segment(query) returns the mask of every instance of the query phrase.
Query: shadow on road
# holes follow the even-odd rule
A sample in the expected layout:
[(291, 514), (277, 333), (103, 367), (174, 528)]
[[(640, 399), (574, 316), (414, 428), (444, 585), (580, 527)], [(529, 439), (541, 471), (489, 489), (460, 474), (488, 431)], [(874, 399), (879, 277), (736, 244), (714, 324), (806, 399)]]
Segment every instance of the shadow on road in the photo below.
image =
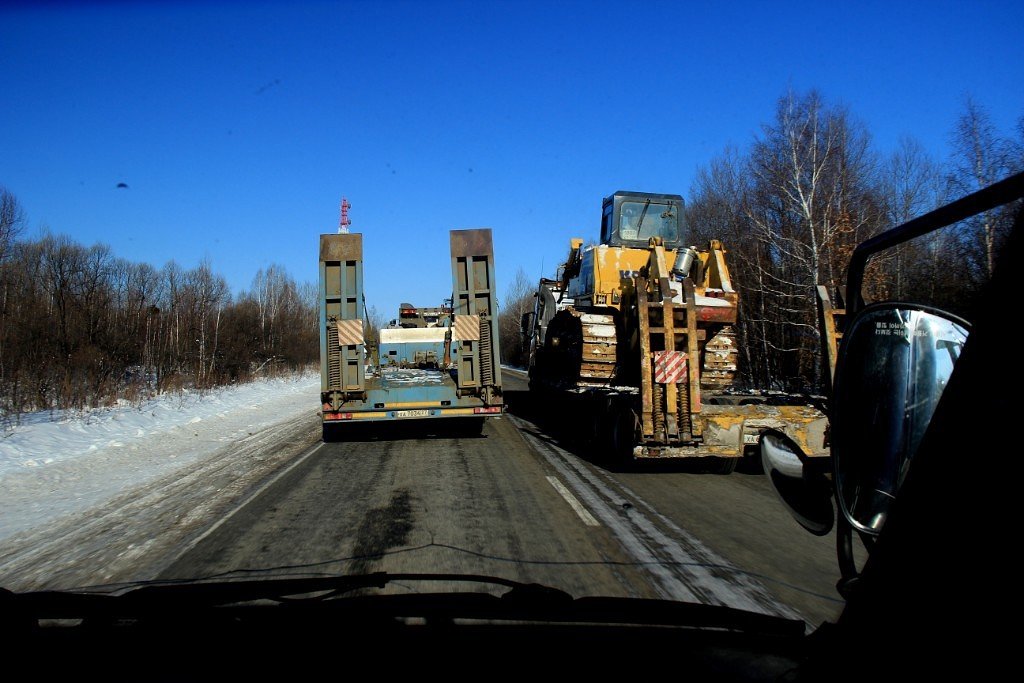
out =
[[(535, 429), (530, 431), (535, 437), (557, 446), (595, 465), (615, 473), (687, 473), (722, 474), (722, 460), (717, 458), (630, 459), (616, 459), (609, 453), (608, 444), (602, 443), (592, 436), (593, 416), (574, 410), (574, 406), (556, 397), (539, 397), (528, 391), (506, 390), (503, 394), (509, 413), (531, 424)], [(735, 473), (745, 475), (762, 475), (763, 471), (759, 457), (746, 456), (736, 464)]]
[(393, 420), (377, 422), (357, 423), (348, 422), (329, 425), (325, 425), (323, 437), (325, 442), (370, 442), (404, 440), (442, 439), (457, 438), (484, 439), (488, 436), (482, 432), (484, 418), (474, 418), (455, 418), (400, 421)]

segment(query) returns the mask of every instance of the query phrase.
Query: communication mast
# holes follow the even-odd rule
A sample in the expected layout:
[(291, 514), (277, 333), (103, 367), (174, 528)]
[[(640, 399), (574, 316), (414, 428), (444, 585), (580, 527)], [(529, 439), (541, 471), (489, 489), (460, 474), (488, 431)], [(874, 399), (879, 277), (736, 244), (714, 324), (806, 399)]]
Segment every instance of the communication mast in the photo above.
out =
[(351, 207), (350, 203), (343, 197), (340, 207), (340, 211), (339, 234), (349, 234), (349, 226), (351, 222), (348, 215), (348, 211)]

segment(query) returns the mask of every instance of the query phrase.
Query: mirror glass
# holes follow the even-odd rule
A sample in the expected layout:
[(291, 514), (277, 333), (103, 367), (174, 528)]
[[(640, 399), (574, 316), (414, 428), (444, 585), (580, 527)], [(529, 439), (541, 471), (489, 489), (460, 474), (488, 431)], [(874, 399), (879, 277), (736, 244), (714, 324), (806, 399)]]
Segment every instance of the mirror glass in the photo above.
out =
[(876, 535), (886, 519), (890, 505), (902, 482), (968, 335), (967, 324), (939, 311), (896, 304), (885, 304), (867, 308), (854, 319), (842, 340), (831, 417), (832, 449), (835, 459), (836, 485), (844, 515), (856, 529)]

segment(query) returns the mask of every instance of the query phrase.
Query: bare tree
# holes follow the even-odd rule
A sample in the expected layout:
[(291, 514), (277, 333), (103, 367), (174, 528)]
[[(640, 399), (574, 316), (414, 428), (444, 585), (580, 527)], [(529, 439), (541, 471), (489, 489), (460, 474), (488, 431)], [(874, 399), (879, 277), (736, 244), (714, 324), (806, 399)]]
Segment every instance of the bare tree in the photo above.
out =
[(525, 362), (521, 325), (523, 315), (533, 310), (534, 306), (534, 295), (537, 284), (531, 283), (521, 265), (517, 270), (505, 293), (504, 304), (499, 313), (499, 340), (502, 357), (504, 362), (522, 366)]
[(364, 312), (366, 322), (364, 330), (364, 335), (367, 358), (375, 365), (380, 364), (379, 353), (379, 331), (387, 325), (387, 316), (374, 305), (370, 305)]
[(289, 290), (294, 288), (294, 283), (281, 265), (272, 264), (265, 270), (261, 268), (257, 273), (253, 281), (252, 293), (258, 306), (261, 335), (261, 341), (264, 351), (275, 345), (274, 338), (281, 311), (286, 299), (290, 294)]
[[(1019, 143), (998, 134), (986, 109), (967, 96), (965, 100), (963, 113), (957, 121), (952, 134), (953, 154), (949, 179), (954, 195), (961, 196), (982, 189), (1022, 168), (1022, 160)], [(1016, 204), (985, 212), (966, 222), (967, 237), (963, 246), (983, 281), (991, 278), (999, 245), (1008, 233)]]
[(891, 226), (899, 225), (936, 208), (945, 202), (948, 194), (940, 167), (916, 139), (904, 135), (900, 140), (881, 170), (884, 181), (887, 218)]
[(198, 267), (185, 273), (191, 307), (193, 331), (198, 349), (196, 376), (199, 383), (208, 383), (214, 374), (218, 347), (220, 324), (224, 306), (230, 303), (230, 295), (226, 282), (222, 276), (215, 274), (209, 261), (204, 260)]
[(698, 170), (685, 211), (690, 243), (699, 247), (712, 239), (720, 240), (727, 251), (727, 258), (733, 285), (741, 290), (737, 323), (734, 327), (740, 356), (739, 368), (740, 382), (756, 386), (767, 386), (778, 369), (770, 365), (774, 356), (768, 352), (768, 299), (762, 294), (766, 291), (764, 277), (767, 254), (759, 241), (750, 239), (752, 233), (747, 202), (752, 194), (750, 176), (746, 171), (748, 160), (735, 147), (727, 147), (721, 155), (713, 159), (708, 166)]
[[(935, 209), (947, 201), (949, 186), (941, 168), (916, 139), (903, 136), (880, 169), (879, 184), (884, 204), (886, 229), (895, 227)], [(939, 260), (951, 247), (948, 232), (939, 231), (931, 233), (924, 238), (905, 243), (873, 259), (871, 274), (875, 280), (864, 283), (876, 296), (903, 298), (909, 293), (926, 291), (933, 304), (936, 287), (939, 282)]]
[(261, 338), (260, 309), (254, 297), (246, 294), (233, 302), (225, 281), (207, 261), (186, 272), (171, 261), (161, 270), (116, 258), (105, 244), (85, 247), (64, 236), (47, 235), (33, 242), (14, 241), (0, 271), (0, 419), (29, 410), (93, 406), (120, 396), (138, 398), (149, 391), (188, 386), (205, 386), (252, 377), (254, 367), (272, 357), (279, 367), (304, 367), (317, 358), (316, 289), (309, 284), (300, 289), (281, 268), (274, 277), (272, 315), (263, 311), (268, 337)]
[(25, 214), (16, 197), (4, 187), (0, 185), (0, 263), (6, 260), (8, 254), (13, 244), (23, 230), (25, 223)]
[(754, 142), (750, 157), (751, 189), (744, 206), (753, 237), (760, 243), (761, 254), (755, 260), (759, 292), (773, 304), (765, 308), (767, 319), (757, 322), (766, 328), (765, 346), (771, 353), (789, 354), (792, 362), (781, 379), (789, 385), (802, 376), (817, 388), (821, 383), (818, 335), (815, 313), (815, 286), (822, 284), (832, 288), (840, 283), (851, 250), (858, 241), (880, 229), (880, 206), (870, 182), (874, 163), (867, 134), (843, 107), (827, 106), (815, 90), (801, 96), (790, 93), (779, 100), (774, 123), (764, 126), (762, 136)]
[(885, 223), (884, 203), (877, 185), (877, 165), (866, 130), (843, 107), (828, 105), (819, 93), (811, 91), (805, 94), (788, 93), (778, 100), (774, 121), (764, 126), (746, 155), (730, 149), (698, 172), (687, 214), (690, 231), (696, 241), (710, 238), (721, 239), (729, 251), (729, 268), (741, 295), (737, 332), (743, 381), (754, 385), (812, 389), (821, 385), (820, 345), (817, 340), (815, 286), (836, 287), (845, 279), (845, 265), (856, 242), (879, 231)]

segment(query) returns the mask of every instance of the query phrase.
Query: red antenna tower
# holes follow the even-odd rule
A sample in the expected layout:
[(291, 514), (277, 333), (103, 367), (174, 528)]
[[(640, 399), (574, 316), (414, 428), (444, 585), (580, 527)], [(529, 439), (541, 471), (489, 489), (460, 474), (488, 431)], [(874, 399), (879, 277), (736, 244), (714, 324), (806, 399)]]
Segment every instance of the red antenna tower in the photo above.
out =
[(349, 233), (348, 226), (352, 223), (348, 215), (348, 211), (351, 206), (347, 199), (343, 197), (340, 206), (340, 212), (339, 233)]

